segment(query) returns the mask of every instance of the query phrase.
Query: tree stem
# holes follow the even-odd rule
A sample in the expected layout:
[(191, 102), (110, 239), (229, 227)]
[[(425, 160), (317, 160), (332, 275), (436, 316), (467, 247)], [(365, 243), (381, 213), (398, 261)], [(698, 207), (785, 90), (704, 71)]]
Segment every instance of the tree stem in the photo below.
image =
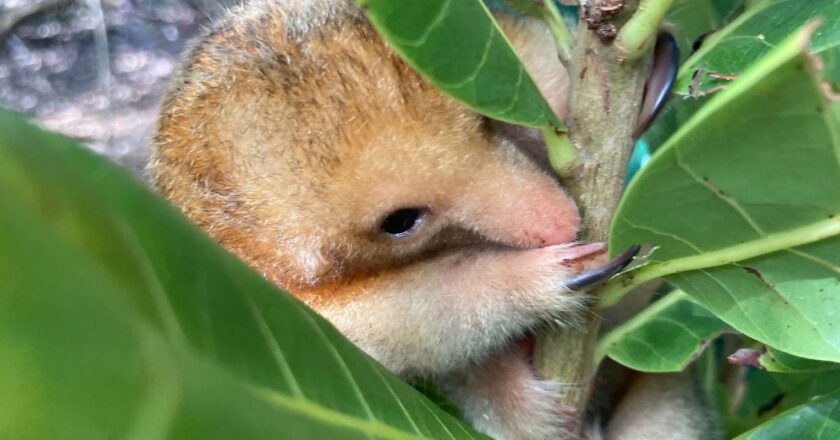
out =
[[(565, 178), (566, 187), (577, 202), (582, 214), (582, 241), (607, 241), (613, 214), (618, 206), (624, 187), (627, 166), (634, 144), (633, 134), (637, 125), (649, 63), (649, 53), (634, 62), (621, 62), (613, 47), (604, 41), (582, 21), (571, 64), (572, 89), (568, 124), (570, 137), (575, 150), (575, 165)], [(559, 398), (562, 405), (575, 409), (581, 417), (584, 413), (595, 368), (593, 357), (601, 319), (590, 311), (577, 326), (560, 329), (546, 326), (539, 334), (535, 356), (535, 364), (541, 376), (563, 384)], [(590, 0), (589, 9), (598, 8), (607, 0)], [(616, 248), (613, 252), (624, 251)]]
[(641, 0), (638, 9), (635, 13), (622, 28), (617, 37), (615, 43), (616, 50), (620, 58), (629, 61), (636, 60), (644, 54), (646, 49), (654, 40), (658, 32), (658, 28), (665, 15), (673, 4), (673, 0)]

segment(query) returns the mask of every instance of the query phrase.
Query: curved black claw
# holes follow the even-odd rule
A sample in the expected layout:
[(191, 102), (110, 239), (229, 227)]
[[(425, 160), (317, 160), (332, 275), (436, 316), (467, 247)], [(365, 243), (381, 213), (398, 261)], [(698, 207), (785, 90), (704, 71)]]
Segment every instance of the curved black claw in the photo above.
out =
[(637, 140), (647, 130), (667, 102), (676, 79), (680, 61), (680, 52), (676, 41), (672, 35), (666, 32), (662, 32), (658, 36), (654, 50), (653, 61), (651, 72), (646, 84), (646, 88), (638, 123), (634, 136)]
[(642, 247), (639, 245), (633, 245), (623, 253), (610, 261), (604, 266), (589, 272), (582, 273), (573, 278), (566, 286), (572, 290), (582, 290), (592, 286), (608, 279), (622, 270), (628, 265), (639, 252)]

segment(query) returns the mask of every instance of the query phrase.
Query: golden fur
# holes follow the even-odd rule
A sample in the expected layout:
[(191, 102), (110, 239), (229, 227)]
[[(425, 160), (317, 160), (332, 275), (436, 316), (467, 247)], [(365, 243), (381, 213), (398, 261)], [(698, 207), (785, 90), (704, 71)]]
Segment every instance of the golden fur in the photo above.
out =
[[(390, 266), (401, 266), (443, 248), (484, 238), (519, 247), (547, 244), (545, 234), (564, 234), (558, 242), (573, 241), (578, 220), (574, 206), (551, 182), (494, 132), (489, 122), (438, 92), (402, 62), (354, 9), (341, 5), (322, 12), (330, 18), (303, 37), (284, 25), (296, 8), (313, 8), (306, 2), (289, 2), (282, 8), (258, 1), (261, 12), (235, 18), (224, 21), (198, 45), (164, 103), (150, 169), (156, 186), (202, 228), (273, 281), (307, 297), (311, 303), (338, 299), (319, 292), (335, 290), (337, 274), (342, 285), (350, 285)], [(423, 237), (396, 244), (375, 235), (383, 214), (401, 206), (431, 206), (436, 217)], [(506, 211), (518, 207), (532, 211), (529, 220), (538, 231), (508, 231), (509, 214), (493, 212), (494, 202), (503, 197)], [(456, 190), (474, 195), (468, 207), (451, 203)], [(463, 233), (478, 229), (472, 222), (487, 222), (482, 238)]]

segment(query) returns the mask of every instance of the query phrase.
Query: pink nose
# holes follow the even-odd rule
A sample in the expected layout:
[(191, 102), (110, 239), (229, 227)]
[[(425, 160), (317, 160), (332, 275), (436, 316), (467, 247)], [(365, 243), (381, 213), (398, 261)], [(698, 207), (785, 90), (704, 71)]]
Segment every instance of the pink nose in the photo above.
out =
[(580, 223), (580, 218), (578, 210), (574, 203), (564, 193), (561, 200), (535, 201), (530, 210), (524, 210), (511, 220), (520, 224), (522, 244), (527, 247), (540, 247), (567, 243), (575, 241)]
[(545, 183), (522, 190), (499, 195), (501, 199), (493, 206), (487, 225), (494, 239), (516, 247), (531, 248), (569, 243), (575, 241), (580, 224), (579, 211), (571, 198), (552, 182), (546, 179)]

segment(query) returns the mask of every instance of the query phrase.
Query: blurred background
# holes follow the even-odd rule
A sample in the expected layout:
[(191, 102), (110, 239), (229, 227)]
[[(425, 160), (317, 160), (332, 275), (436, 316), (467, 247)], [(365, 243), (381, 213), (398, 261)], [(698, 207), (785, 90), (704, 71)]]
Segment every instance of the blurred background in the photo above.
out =
[(62, 133), (117, 161), (139, 174), (145, 165), (149, 141), (153, 131), (158, 102), (191, 39), (202, 32), (211, 20), (237, 1), (233, 0), (0, 0), (0, 105), (30, 116), (45, 127)]

